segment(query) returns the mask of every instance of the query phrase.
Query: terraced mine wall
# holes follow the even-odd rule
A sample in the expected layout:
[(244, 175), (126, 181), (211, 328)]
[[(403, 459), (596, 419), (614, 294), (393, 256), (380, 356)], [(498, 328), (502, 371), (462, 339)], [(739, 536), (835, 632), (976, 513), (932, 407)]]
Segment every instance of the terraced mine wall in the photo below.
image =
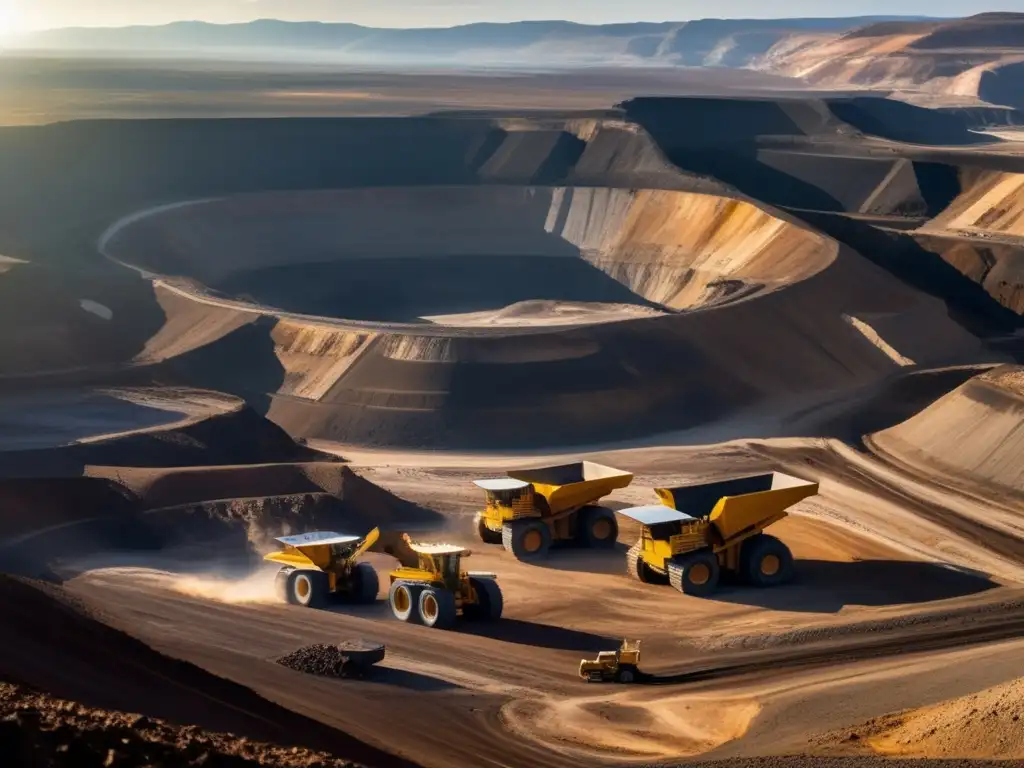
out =
[[(162, 320), (157, 329), (115, 308), (116, 325), (135, 351), (111, 376), (203, 387), (237, 394), (293, 435), (365, 444), (438, 447), (554, 446), (606, 441), (696, 426), (739, 411), (877, 382), (908, 363), (935, 363), (975, 351), (978, 341), (948, 317), (947, 309), (777, 208), (754, 203), (716, 180), (681, 172), (639, 126), (618, 120), (467, 118), (391, 120), (181, 121), (81, 123), (0, 132), (0, 152), (21, 153), (6, 173), (27, 175), (21, 193), (2, 185), (9, 207), (0, 207), (0, 238), (13, 256), (67, 271), (122, 275), (129, 270), (99, 256), (96, 242), (115, 220), (143, 210), (184, 201), (224, 198), (222, 202), (169, 209), (133, 220), (108, 241), (120, 260), (172, 276), (170, 282), (139, 281), (135, 297)], [(446, 284), (468, 270), (447, 270), (390, 289), (374, 259), (419, 258), (491, 265), (500, 278), (504, 261), (524, 256), (586, 272), (600, 291), (578, 297), (579, 280), (528, 279), (521, 295), (484, 295), (513, 283), (483, 274), (454, 292)], [(639, 314), (553, 323), (561, 304), (575, 304), (599, 315), (607, 304)], [(356, 263), (377, 269), (376, 292), (348, 290)], [(463, 328), (460, 315), (497, 311), (497, 326)], [(282, 278), (284, 262), (311, 270), (290, 289)], [(415, 233), (432, 236), (431, 251), (406, 252)], [(308, 317), (308, 295), (334, 286), (314, 309), (327, 317)], [(823, 118), (812, 108), (796, 118), (805, 125)], [(107, 173), (111, 183), (93, 191), (90, 181)], [(315, 279), (327, 265), (337, 279)]]
[[(958, 112), (939, 113), (876, 98), (813, 100), (650, 99), (635, 99), (622, 105), (627, 114), (650, 132), (668, 158), (685, 171), (715, 176), (753, 197), (779, 207), (846, 244), (909, 283), (945, 301), (963, 322), (980, 332), (1005, 332), (1023, 325), (1017, 299), (1021, 285), (1016, 273), (1016, 243), (976, 242), (973, 256), (966, 256), (962, 244), (940, 242), (945, 233), (933, 226), (977, 186), (979, 176), (1000, 176), (1005, 189), (1012, 185), (1004, 176), (1024, 173), (1024, 161), (1016, 157), (920, 146), (941, 143), (972, 144), (993, 139), (969, 133), (969, 115)], [(732, 127), (718, 137), (711, 128), (714, 121), (732, 117)], [(978, 217), (996, 218), (1006, 205), (978, 209)], [(915, 142), (915, 146), (879, 143), (877, 137)]]

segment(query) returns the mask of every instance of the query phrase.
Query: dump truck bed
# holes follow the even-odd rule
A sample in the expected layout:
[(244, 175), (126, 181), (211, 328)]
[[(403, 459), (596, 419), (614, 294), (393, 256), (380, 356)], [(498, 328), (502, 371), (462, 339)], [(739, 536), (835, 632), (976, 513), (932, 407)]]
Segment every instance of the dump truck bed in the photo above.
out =
[(778, 472), (764, 474), (702, 484), (656, 489), (657, 494), (664, 504), (695, 518), (709, 517), (726, 541), (754, 527), (763, 527), (784, 516), (789, 507), (818, 492), (818, 483)]
[(509, 477), (532, 484), (536, 493), (545, 498), (552, 514), (582, 506), (596, 501), (617, 489), (625, 488), (632, 482), (633, 474), (611, 467), (587, 461), (568, 464), (507, 472)]

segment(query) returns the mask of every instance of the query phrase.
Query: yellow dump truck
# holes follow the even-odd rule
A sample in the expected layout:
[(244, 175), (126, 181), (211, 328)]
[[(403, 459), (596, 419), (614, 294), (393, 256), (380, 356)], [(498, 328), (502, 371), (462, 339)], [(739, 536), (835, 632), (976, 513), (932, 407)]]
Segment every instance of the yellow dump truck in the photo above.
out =
[(615, 490), (627, 487), (632, 482), (633, 474), (618, 469), (586, 461), (571, 464), (507, 472), (507, 477), (474, 481), (486, 494), (486, 506), (477, 516), (478, 536), (486, 543), (501, 544), (521, 561), (545, 557), (554, 542), (571, 542), (579, 546), (595, 548), (609, 548), (614, 546), (618, 536), (618, 523), (613, 511), (595, 503)]
[(461, 566), (463, 558), (470, 556), (470, 552), (459, 545), (415, 543), (405, 534), (403, 538), (404, 547), (394, 551), (402, 566), (390, 572), (389, 604), (395, 617), (402, 621), (443, 629), (453, 628), (459, 618), (493, 621), (500, 619), (503, 609), (503, 596), (495, 574), (483, 572), (465, 572)]
[(375, 569), (368, 563), (356, 561), (360, 556), (374, 545), (381, 532), (375, 528), (365, 536), (348, 535), (327, 531), (320, 531), (277, 538), (285, 549), (265, 555), (265, 560), (279, 564), (281, 568), (276, 575), (275, 588), (278, 598), (284, 602), (315, 608), (323, 607), (334, 597), (346, 598), (357, 603), (373, 603), (378, 596), (379, 582)]
[(818, 483), (777, 472), (698, 485), (655, 489), (663, 504), (629, 508), (619, 512), (642, 525), (641, 539), (627, 553), (627, 570), (630, 576), (646, 583), (667, 582), (687, 595), (708, 596), (715, 591), (723, 574), (756, 586), (774, 586), (788, 581), (793, 576), (793, 557), (787, 546), (778, 539), (765, 533), (765, 529), (786, 516), (788, 508), (818, 492)]

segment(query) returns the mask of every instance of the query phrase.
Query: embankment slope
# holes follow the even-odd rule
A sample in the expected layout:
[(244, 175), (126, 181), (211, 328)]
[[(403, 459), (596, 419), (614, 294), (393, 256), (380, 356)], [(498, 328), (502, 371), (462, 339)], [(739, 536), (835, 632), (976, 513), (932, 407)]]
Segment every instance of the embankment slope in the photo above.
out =
[[(164, 656), (137, 640), (102, 623), (66, 601), (60, 593), (0, 575), (0, 603), (7, 619), (0, 628), (0, 679), (6, 682), (1, 693), (5, 715), (13, 716), (11, 697), (23, 696), (25, 688), (41, 690), (70, 702), (67, 716), (56, 719), (76, 757), (110, 761), (111, 757), (131, 760), (130, 751), (137, 758), (146, 752), (146, 732), (155, 725), (120, 713), (133, 713), (166, 721), (165, 729), (174, 733), (177, 748), (199, 759), (204, 751), (215, 766), (226, 753), (236, 752), (236, 761), (247, 752), (237, 738), (251, 739), (250, 756), (257, 765), (261, 756), (290, 760), (287, 751), (266, 743), (303, 748), (374, 766), (412, 766), (408, 763), (335, 730), (271, 703), (244, 687), (215, 676), (191, 664)], [(109, 748), (100, 756), (85, 744), (89, 739), (104, 740), (95, 730), (131, 729), (135, 737), (124, 741), (108, 736)], [(16, 700), (12, 706), (21, 712), (28, 730), (16, 732), (21, 738), (5, 742), (11, 750), (30, 730), (49, 718), (44, 714), (36, 721)], [(94, 721), (85, 724), (75, 717)], [(20, 687), (11, 691), (10, 682)]]
[(972, 379), (907, 421), (866, 438), (867, 445), (880, 454), (944, 484), (959, 485), (975, 493), (990, 496), (994, 493), (1013, 504), (1024, 498), (1024, 466), (1020, 460), (1024, 450), (1024, 369), (1017, 366), (1001, 366)]
[(917, 22), (881, 23), (838, 33), (795, 35), (780, 41), (768, 51), (756, 65), (764, 70), (802, 79), (816, 86), (843, 89), (859, 87), (902, 91), (903, 97), (946, 104), (973, 104), (986, 102), (1020, 108), (1021, 63), (1024, 59), (1024, 15), (1011, 13), (987, 13), (967, 18), (938, 22)]

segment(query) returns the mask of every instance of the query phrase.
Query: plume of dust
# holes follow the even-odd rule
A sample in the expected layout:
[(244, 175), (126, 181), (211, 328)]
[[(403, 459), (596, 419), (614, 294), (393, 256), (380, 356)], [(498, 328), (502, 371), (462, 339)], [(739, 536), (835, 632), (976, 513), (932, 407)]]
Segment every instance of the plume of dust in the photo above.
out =
[(276, 603), (277, 599), (274, 590), (274, 577), (277, 569), (261, 569), (256, 572), (240, 578), (234, 578), (212, 574), (208, 575), (190, 575), (168, 574), (169, 582), (167, 586), (174, 591), (190, 596), (220, 602), (234, 604), (259, 604)]

